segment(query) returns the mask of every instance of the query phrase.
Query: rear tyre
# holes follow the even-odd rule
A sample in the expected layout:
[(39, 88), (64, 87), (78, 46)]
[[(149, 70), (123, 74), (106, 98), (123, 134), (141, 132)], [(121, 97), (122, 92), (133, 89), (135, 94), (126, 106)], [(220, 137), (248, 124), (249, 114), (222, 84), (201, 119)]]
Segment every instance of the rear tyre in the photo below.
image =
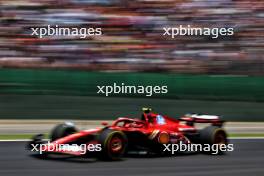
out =
[(109, 129), (104, 129), (100, 135), (98, 140), (101, 145), (102, 149), (99, 155), (99, 159), (104, 160), (120, 160), (124, 154), (126, 150), (127, 144), (127, 138), (126, 136), (123, 132)]
[[(200, 142), (205, 145), (205, 144), (208, 145), (208, 143), (211, 147), (211, 149), (207, 152), (204, 153), (208, 153), (212, 154), (214, 152), (212, 148), (213, 145), (227, 145), (228, 143), (227, 135), (224, 129), (223, 129), (219, 127), (213, 126), (209, 126), (201, 130), (200, 131)], [(224, 154), (224, 152), (219, 150), (217, 154)]]
[(71, 134), (73, 134), (77, 132), (77, 130), (73, 124), (69, 123), (62, 123), (64, 124), (60, 124), (56, 126), (55, 127), (52, 131), (50, 135), (51, 142), (52, 141), (54, 141), (60, 138), (67, 136)]

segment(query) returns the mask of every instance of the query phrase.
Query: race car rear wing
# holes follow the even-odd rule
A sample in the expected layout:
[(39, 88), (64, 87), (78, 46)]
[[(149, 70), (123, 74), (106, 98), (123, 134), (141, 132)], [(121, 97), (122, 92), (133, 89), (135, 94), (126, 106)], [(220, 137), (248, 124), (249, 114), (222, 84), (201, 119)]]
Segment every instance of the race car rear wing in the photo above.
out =
[(195, 124), (193, 123), (210, 123), (215, 126), (222, 126), (224, 122), (224, 120), (221, 120), (219, 116), (213, 115), (205, 115), (191, 114), (187, 114), (185, 115), (178, 120), (182, 121), (186, 121), (187, 125), (192, 126)]

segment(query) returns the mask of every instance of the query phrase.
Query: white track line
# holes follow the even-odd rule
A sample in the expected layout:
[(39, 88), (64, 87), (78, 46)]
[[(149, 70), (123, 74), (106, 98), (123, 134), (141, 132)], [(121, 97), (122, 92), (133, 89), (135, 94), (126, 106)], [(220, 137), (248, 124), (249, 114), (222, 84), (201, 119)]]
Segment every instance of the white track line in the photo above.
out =
[(30, 139), (1, 139), (0, 142), (23, 142), (32, 141)]
[(231, 138), (227, 138), (230, 139), (264, 139), (264, 137), (229, 137)]
[[(0, 139), (0, 142), (27, 142), (32, 141), (32, 139)], [(43, 139), (43, 141), (48, 141), (48, 139)]]
[[(0, 142), (27, 142), (32, 140), (30, 139), (2, 139), (4, 140), (0, 139)], [(264, 137), (231, 137), (227, 139), (238, 140), (236, 139), (240, 140), (239, 139), (245, 140), (258, 139), (264, 139)], [(45, 139), (43, 140), (47, 140), (49, 139)]]

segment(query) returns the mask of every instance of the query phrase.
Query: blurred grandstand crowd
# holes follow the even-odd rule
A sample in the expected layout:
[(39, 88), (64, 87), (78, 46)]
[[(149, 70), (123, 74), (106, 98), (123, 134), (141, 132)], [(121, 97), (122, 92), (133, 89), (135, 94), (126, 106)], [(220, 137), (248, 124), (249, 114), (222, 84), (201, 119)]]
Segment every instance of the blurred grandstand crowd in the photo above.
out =
[[(0, 66), (4, 67), (51, 68), (115, 71), (140, 71), (161, 72), (237, 74), (264, 75), (264, 0), (259, 0), (0, 0)], [(41, 39), (31, 35), (30, 27), (39, 27), (48, 25), (58, 25), (62, 27), (101, 27), (103, 32), (103, 36), (94, 36), (84, 39), (78, 37), (68, 36), (62, 37), (50, 36)], [(224, 36), (214, 39), (208, 36), (178, 36), (173, 39), (162, 36), (164, 27), (176, 27), (180, 25), (191, 25), (195, 27), (234, 27), (234, 36)]]

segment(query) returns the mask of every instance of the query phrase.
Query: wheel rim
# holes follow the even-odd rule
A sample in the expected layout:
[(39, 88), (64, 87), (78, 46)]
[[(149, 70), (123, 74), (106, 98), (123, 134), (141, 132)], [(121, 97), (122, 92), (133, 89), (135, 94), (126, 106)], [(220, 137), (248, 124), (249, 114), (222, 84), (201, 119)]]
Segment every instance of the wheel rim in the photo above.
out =
[(110, 142), (110, 150), (115, 153), (121, 152), (123, 147), (123, 141), (118, 137), (113, 137)]
[(214, 143), (217, 144), (226, 144), (226, 135), (225, 137), (224, 133), (217, 133), (215, 137), (215, 139)]

